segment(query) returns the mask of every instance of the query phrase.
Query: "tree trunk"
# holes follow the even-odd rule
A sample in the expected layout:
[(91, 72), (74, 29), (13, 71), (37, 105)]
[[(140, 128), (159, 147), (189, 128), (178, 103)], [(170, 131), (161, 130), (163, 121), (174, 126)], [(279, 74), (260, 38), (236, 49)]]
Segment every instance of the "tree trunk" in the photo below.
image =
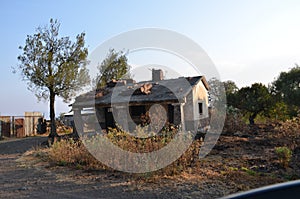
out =
[(257, 114), (255, 113), (249, 116), (249, 123), (250, 125), (254, 125), (255, 123), (254, 119), (256, 118)]
[(48, 137), (51, 139), (51, 143), (53, 143), (56, 137), (57, 139), (58, 135), (56, 131), (55, 114), (55, 106), (54, 108), (55, 102), (55, 94), (51, 89), (50, 92), (50, 118), (51, 128), (50, 133)]

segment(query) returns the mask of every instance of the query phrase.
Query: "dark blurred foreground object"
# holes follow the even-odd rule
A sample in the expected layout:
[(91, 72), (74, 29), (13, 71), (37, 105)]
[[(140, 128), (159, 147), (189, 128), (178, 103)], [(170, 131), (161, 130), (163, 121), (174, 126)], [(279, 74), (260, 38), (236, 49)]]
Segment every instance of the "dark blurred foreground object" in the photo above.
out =
[(287, 182), (264, 187), (244, 192), (231, 195), (222, 198), (225, 199), (269, 199), (267, 198), (274, 199), (280, 199), (284, 198), (293, 199), (299, 199), (300, 197), (300, 180), (296, 180), (296, 181)]

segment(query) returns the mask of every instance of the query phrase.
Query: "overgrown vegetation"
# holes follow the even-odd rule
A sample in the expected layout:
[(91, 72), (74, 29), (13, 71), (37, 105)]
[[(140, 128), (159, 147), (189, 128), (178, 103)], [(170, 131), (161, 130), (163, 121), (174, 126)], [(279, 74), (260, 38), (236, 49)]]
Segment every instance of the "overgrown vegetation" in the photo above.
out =
[[(133, 176), (143, 179), (155, 179), (165, 177), (184, 176), (191, 175), (193, 180), (212, 180), (224, 182), (234, 188), (233, 192), (257, 187), (278, 182), (300, 178), (300, 118), (299, 114), (300, 106), (300, 67), (296, 65), (287, 72), (281, 72), (274, 82), (267, 86), (260, 83), (256, 83), (239, 89), (233, 81), (225, 81), (224, 85), (227, 99), (227, 116), (223, 133), (218, 142), (208, 156), (202, 159), (197, 158), (202, 144), (201, 140), (195, 140), (183, 155), (170, 165), (155, 172)], [(18, 68), (25, 80), (28, 80), (28, 87), (40, 98), (49, 99), (50, 108), (51, 130), (50, 137), (58, 136), (56, 130), (54, 104), (56, 95), (68, 100), (73, 97), (80, 88), (90, 83), (86, 68), (88, 51), (85, 45), (85, 33), (78, 34), (75, 42), (71, 42), (69, 37), (58, 38), (60, 23), (56, 20), (51, 19), (49, 27), (39, 27), (35, 34), (27, 36), (25, 46), (21, 47), (22, 53), (18, 58), (19, 62)], [(77, 169), (105, 171), (109, 173), (116, 171), (104, 165), (93, 157), (88, 151), (83, 143), (87, 141), (97, 142), (97, 136), (92, 140), (85, 138), (81, 140), (75, 140), (66, 136), (53, 144), (49, 148), (36, 149), (35, 157), (39, 158), (44, 161), (49, 161), (52, 165), (73, 167)], [(156, 135), (146, 138), (137, 138), (117, 129), (110, 129), (106, 136), (112, 143), (125, 150), (136, 153), (145, 153), (159, 150), (170, 142), (179, 131), (175, 128), (170, 126)], [(96, 80), (96, 89), (103, 89), (107, 83), (113, 79), (130, 78), (130, 67), (127, 63), (126, 52), (117, 52), (112, 49), (105, 60), (99, 66), (99, 76)], [(217, 101), (224, 101), (221, 94), (212, 92), (211, 98)], [(222, 83), (213, 78), (210, 82), (212, 90)], [(146, 134), (141, 129), (137, 129), (137, 135)], [(149, 119), (146, 114), (143, 123), (149, 124)], [(155, 115), (156, 120), (160, 121), (159, 117)], [(120, 172), (120, 175), (128, 175)]]
[(299, 100), (300, 98), (300, 67), (297, 65), (286, 72), (281, 72), (274, 82), (268, 85), (268, 87), (260, 83), (255, 83), (250, 86), (243, 87), (239, 89), (238, 88), (233, 81), (228, 81), (224, 82), (224, 85), (226, 92), (228, 108), (234, 108), (239, 110), (239, 112), (243, 114), (243, 117), (247, 117), (250, 124), (254, 124), (256, 118), (264, 118), (271, 119), (277, 121), (279, 120), (282, 121), (296, 117), (299, 112), (300, 108)]
[(281, 165), (285, 168), (287, 168), (289, 164), (289, 163), (291, 160), (292, 155), (292, 151), (289, 148), (285, 147), (277, 147), (276, 146), (275, 151), (278, 157), (278, 159)]
[(97, 66), (100, 74), (99, 73), (95, 81), (96, 83), (96, 88), (103, 88), (109, 81), (114, 80), (125, 79), (130, 78), (130, 70), (131, 66), (126, 62), (128, 61), (125, 53), (121, 51), (115, 51), (114, 49), (110, 49), (108, 54), (106, 58), (103, 60), (101, 64)]
[(82, 168), (86, 166), (87, 168), (91, 168), (98, 164), (97, 160), (87, 151), (83, 144), (79, 141), (75, 141), (71, 138), (69, 139), (63, 139), (59, 142), (55, 142), (47, 151), (48, 156), (50, 161), (60, 166), (74, 166), (80, 168)]
[[(81, 169), (92, 172), (91, 175), (97, 171), (104, 173), (108, 176), (112, 175), (131, 183), (136, 184), (135, 189), (143, 189), (143, 187), (179, 183), (188, 182), (193, 183), (208, 182), (219, 183), (223, 184), (227, 194), (259, 187), (285, 181), (299, 179), (300, 177), (300, 116), (285, 121), (271, 122), (250, 126), (241, 118), (239, 113), (232, 110), (228, 115), (223, 133), (212, 151), (203, 159), (198, 159), (198, 154), (202, 144), (200, 140), (195, 140), (185, 153), (176, 161), (166, 167), (155, 172), (140, 174), (130, 174), (116, 171), (104, 165), (95, 159), (86, 149), (82, 143), (83, 140), (63, 139), (48, 148), (40, 149), (36, 153), (41, 160), (50, 162), (50, 165), (59, 166), (67, 166), (73, 169)], [(159, 149), (167, 144), (173, 137), (176, 133), (176, 129), (170, 128), (166, 128), (158, 136), (144, 139), (136, 138), (117, 129), (111, 129), (106, 136), (115, 144), (126, 150), (134, 152), (147, 152)]]
[[(84, 142), (95, 143), (95, 147), (99, 147), (99, 140), (97, 135), (92, 138), (83, 138), (82, 140), (74, 141), (72, 138), (68, 139), (63, 139), (59, 142), (54, 143), (50, 148), (46, 149), (48, 156), (49, 160), (53, 163), (60, 166), (72, 166), (76, 168), (83, 168), (88, 170), (103, 169), (110, 171), (112, 170), (98, 161), (88, 152), (83, 143)], [(106, 136), (112, 143), (116, 145), (125, 150), (136, 153), (145, 153), (159, 150), (170, 142), (173, 138), (177, 132), (177, 129), (172, 126), (171, 127), (165, 128), (157, 135), (147, 138), (138, 138), (131, 135), (127, 133), (117, 129), (110, 129)], [(202, 144), (200, 140), (195, 140), (186, 152), (177, 160), (167, 167), (160, 170), (151, 174), (152, 175), (158, 174), (161, 175), (173, 175), (178, 174), (194, 166), (198, 159), (199, 150), (201, 145)]]

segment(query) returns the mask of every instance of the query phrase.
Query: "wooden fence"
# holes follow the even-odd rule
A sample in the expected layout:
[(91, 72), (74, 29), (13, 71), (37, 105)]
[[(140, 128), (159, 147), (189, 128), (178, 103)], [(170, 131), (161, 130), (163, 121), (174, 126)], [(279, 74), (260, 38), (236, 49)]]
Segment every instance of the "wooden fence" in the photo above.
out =
[(0, 116), (0, 137), (23, 137), (37, 135), (39, 131), (38, 126), (39, 128), (39, 123), (44, 120), (42, 114), (38, 112), (26, 112), (24, 116)]

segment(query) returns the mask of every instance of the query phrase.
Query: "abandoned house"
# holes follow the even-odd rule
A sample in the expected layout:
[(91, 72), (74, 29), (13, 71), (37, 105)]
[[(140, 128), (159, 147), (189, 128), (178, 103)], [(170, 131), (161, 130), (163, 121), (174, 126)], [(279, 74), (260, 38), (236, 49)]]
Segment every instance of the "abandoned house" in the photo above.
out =
[[(181, 77), (174, 79), (163, 79), (163, 74), (162, 70), (158, 70), (152, 69), (152, 80), (137, 83), (131, 79), (107, 82), (106, 87), (98, 90), (89, 92), (82, 95), (78, 96), (72, 106), (74, 112), (74, 116), (81, 116), (83, 111), (93, 109), (102, 130), (109, 127), (113, 128), (117, 125), (122, 127), (127, 130), (131, 131), (133, 126), (142, 124), (143, 120), (153, 105), (159, 105), (160, 109), (164, 108), (164, 112), (166, 116), (166, 122), (175, 125), (181, 125), (182, 130), (196, 131), (207, 125), (209, 115), (208, 110), (208, 94), (209, 86), (204, 76), (186, 77)], [(80, 129), (84, 132), (86, 130)], [(118, 119), (116, 120), (116, 114)]]

